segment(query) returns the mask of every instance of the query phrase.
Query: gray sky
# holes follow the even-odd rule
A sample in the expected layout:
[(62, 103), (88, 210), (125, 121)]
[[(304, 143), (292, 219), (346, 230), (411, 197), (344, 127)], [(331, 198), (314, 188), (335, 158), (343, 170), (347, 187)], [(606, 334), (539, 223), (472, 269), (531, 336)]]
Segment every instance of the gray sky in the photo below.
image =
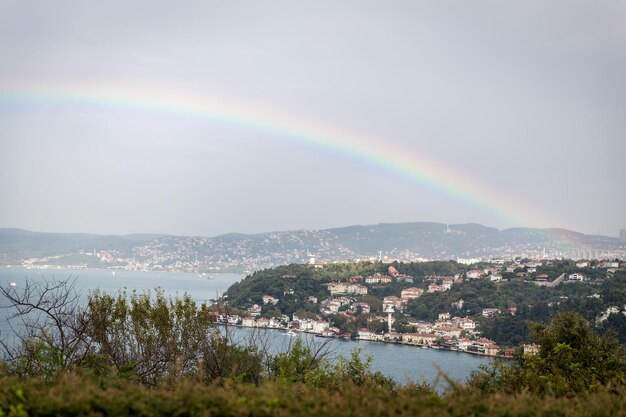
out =
[[(551, 226), (612, 235), (626, 225), (626, 5), (624, 1), (548, 1), (316, 2), (276, 1), (120, 2), (0, 1), (0, 227), (18, 227), (42, 231), (87, 232), (121, 234), (139, 232), (208, 235), (235, 232), (245, 233), (401, 221), (477, 222), (496, 227), (523, 226)], [(88, 88), (95, 86), (133, 86), (158, 94), (164, 92), (240, 102), (366, 135), (438, 163), (500, 193), (513, 210), (519, 201), (542, 213), (551, 224), (534, 224), (532, 217), (511, 221), (441, 190), (348, 156), (243, 126), (176, 115), (78, 103), (38, 102), (1, 96), (8, 89), (60, 85)]]

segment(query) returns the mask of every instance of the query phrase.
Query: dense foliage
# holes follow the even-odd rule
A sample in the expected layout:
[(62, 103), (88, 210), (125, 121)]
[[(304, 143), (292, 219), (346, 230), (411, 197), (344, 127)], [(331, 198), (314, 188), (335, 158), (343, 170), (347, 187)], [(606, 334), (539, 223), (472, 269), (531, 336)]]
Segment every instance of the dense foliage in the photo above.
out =
[(570, 395), (590, 391), (609, 386), (618, 390), (626, 389), (626, 347), (610, 336), (600, 336), (594, 333), (584, 318), (577, 314), (560, 312), (547, 326), (535, 323), (531, 324), (533, 341), (538, 344), (538, 353), (532, 354), (518, 355), (513, 365), (498, 364), (475, 374), (469, 384), (485, 392), (503, 392), (510, 393), (528, 391), (540, 394)]
[(339, 389), (331, 389), (298, 383), (290, 384), (271, 382), (256, 386), (231, 380), (207, 385), (186, 379), (172, 385), (164, 384), (150, 388), (122, 380), (102, 382), (81, 374), (61, 375), (54, 383), (47, 384), (37, 379), (24, 380), (8, 376), (0, 376), (0, 416), (66, 416), (97, 415), (157, 417), (162, 416), (326, 416), (330, 417), (367, 416), (409, 416), (413, 417), (450, 416), (460, 417), (495, 416), (555, 416), (568, 417), (591, 416), (622, 416), (626, 414), (626, 406), (623, 396), (626, 392), (603, 389), (571, 398), (551, 396), (539, 397), (527, 392), (515, 394), (483, 394), (476, 391), (462, 390), (441, 396), (416, 386), (401, 387), (392, 392), (380, 387), (370, 387), (347, 382)]
[[(478, 373), (464, 386), (452, 381), (444, 394), (426, 385), (400, 385), (379, 373), (371, 372), (369, 359), (363, 360), (358, 351), (335, 362), (329, 361), (322, 346), (307, 345), (299, 338), (287, 351), (271, 356), (258, 341), (245, 345), (233, 343), (225, 332), (217, 330), (204, 307), (197, 307), (190, 298), (168, 299), (158, 292), (151, 296), (147, 294), (93, 294), (86, 309), (69, 309), (75, 317), (57, 316), (61, 328), (80, 322), (87, 330), (79, 345), (72, 345), (85, 354), (79, 356), (60, 348), (68, 346), (60, 338), (53, 339), (40, 350), (30, 350), (30, 335), (19, 339), (16, 357), (5, 357), (0, 367), (0, 416), (81, 415), (133, 415), (156, 416), (166, 415), (279, 416), (312, 415), (344, 416), (353, 415), (468, 416), (559, 415), (563, 416), (596, 415), (618, 416), (626, 413), (626, 350), (612, 337), (596, 335), (582, 316), (572, 313), (559, 313), (548, 326), (533, 324), (532, 335), (541, 348), (536, 356), (519, 356), (513, 364), (497, 364)], [(48, 296), (58, 297), (64, 293), (43, 291), (43, 300)], [(21, 366), (32, 361), (39, 363), (39, 367)]]

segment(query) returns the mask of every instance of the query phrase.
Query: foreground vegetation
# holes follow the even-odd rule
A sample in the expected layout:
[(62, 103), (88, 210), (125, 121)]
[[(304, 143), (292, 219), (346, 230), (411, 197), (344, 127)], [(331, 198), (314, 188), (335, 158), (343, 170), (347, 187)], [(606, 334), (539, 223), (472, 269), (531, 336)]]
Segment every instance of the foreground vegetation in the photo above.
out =
[(37, 380), (0, 379), (0, 406), (8, 416), (92, 415), (143, 416), (352, 416), (590, 416), (624, 416), (626, 410), (622, 393), (604, 389), (571, 398), (550, 396), (541, 397), (528, 393), (484, 395), (477, 391), (462, 391), (443, 396), (425, 392), (414, 386), (403, 387), (392, 393), (377, 387), (364, 387), (353, 384), (344, 384), (341, 390), (331, 390), (302, 384), (288, 385), (270, 382), (257, 386), (230, 381), (205, 385), (190, 381), (182, 381), (171, 386), (165, 384), (150, 388), (125, 381), (103, 384), (80, 375), (63, 375), (52, 383), (47, 384)]
[(307, 344), (299, 339), (285, 352), (271, 356), (260, 339), (236, 344), (212, 323), (208, 312), (188, 298), (168, 299), (161, 294), (92, 294), (86, 307), (81, 308), (67, 283), (47, 283), (20, 294), (10, 289), (4, 291), (24, 325), (13, 346), (4, 345), (4, 359), (0, 367), (0, 416), (87, 415), (291, 416), (300, 415), (346, 416), (350, 415), (475, 416), (553, 415), (558, 416), (626, 416), (626, 348), (610, 335), (597, 335), (584, 318), (574, 313), (558, 313), (548, 325), (531, 325), (531, 336), (540, 347), (536, 355), (519, 356), (511, 363), (500, 363), (478, 371), (464, 385), (450, 381), (446, 392), (439, 392), (425, 384), (400, 385), (379, 373), (371, 371), (369, 362), (355, 352), (348, 358), (330, 361), (324, 346)]

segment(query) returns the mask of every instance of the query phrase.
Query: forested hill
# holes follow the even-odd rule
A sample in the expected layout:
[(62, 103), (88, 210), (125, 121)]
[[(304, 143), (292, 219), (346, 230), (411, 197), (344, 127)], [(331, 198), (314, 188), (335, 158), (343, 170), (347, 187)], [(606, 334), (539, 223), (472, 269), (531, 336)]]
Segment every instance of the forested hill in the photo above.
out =
[(212, 237), (153, 235), (105, 236), (84, 234), (38, 233), (15, 229), (0, 229), (0, 265), (19, 265), (28, 260), (28, 266), (78, 266), (106, 268), (111, 267), (138, 269), (163, 269), (170, 270), (247, 272), (284, 264), (308, 262), (308, 253), (315, 254), (318, 261), (351, 260), (382, 256), (392, 259), (447, 259), (483, 257), (542, 256), (544, 250), (551, 256), (594, 256), (598, 253), (613, 257), (626, 254), (626, 244), (616, 238), (583, 234), (566, 230), (550, 230), (523, 228), (500, 230), (476, 224), (447, 225), (439, 223), (417, 222), (411, 223), (384, 224), (327, 229), (274, 232), (250, 235), (242, 234), (229, 234)]
[[(442, 313), (474, 319), (482, 335), (504, 346), (517, 346), (530, 340), (529, 321), (546, 323), (560, 311), (573, 311), (583, 316), (602, 333), (610, 330), (615, 333), (622, 343), (626, 343), (626, 268), (621, 268), (611, 273), (598, 262), (580, 268), (575, 261), (561, 260), (557, 261), (545, 261), (530, 268), (521, 263), (512, 265), (515, 271), (537, 270), (529, 275), (524, 272), (506, 272), (510, 265), (496, 266), (485, 263), (469, 267), (452, 261), (438, 261), (414, 263), (397, 263), (365, 262), (329, 264), (322, 267), (295, 264), (258, 271), (230, 287), (223, 298), (234, 313), (246, 316), (256, 304), (260, 309), (256, 312), (264, 318), (297, 316), (328, 320), (344, 332), (356, 334), (358, 329), (365, 328), (379, 332), (383, 329), (385, 312), (383, 306), (389, 296), (399, 297), (407, 288), (422, 289), (422, 295), (407, 301), (400, 309), (396, 309), (394, 330), (404, 333), (413, 333), (415, 321), (435, 322)], [(585, 275), (585, 281), (566, 281), (554, 286), (537, 285), (534, 276), (545, 274), (551, 277), (568, 276), (574, 273)], [(356, 293), (346, 290), (340, 295), (332, 295), (327, 284), (333, 282), (355, 283), (367, 291)], [(372, 282), (368, 277), (387, 276), (388, 281)], [(342, 307), (337, 310), (332, 309), (333, 302), (340, 302)], [(445, 281), (449, 281), (449, 288), (437, 288)], [(367, 312), (352, 307), (367, 305)], [(479, 277), (467, 278), (478, 271), (483, 272)], [(485, 311), (490, 309), (496, 312), (486, 317)], [(393, 270), (393, 278), (386, 274)]]

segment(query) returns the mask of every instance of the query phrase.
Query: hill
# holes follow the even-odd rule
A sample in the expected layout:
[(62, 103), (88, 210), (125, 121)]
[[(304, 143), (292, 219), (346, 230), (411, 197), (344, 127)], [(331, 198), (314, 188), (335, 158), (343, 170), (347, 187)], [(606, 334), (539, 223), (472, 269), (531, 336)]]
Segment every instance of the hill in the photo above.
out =
[(308, 230), (273, 232), (249, 235), (232, 233), (213, 237), (154, 235), (107, 236), (88, 234), (39, 233), (16, 229), (0, 229), (0, 264), (39, 266), (52, 264), (58, 266), (123, 267), (137, 269), (160, 269), (205, 272), (213, 271), (248, 272), (283, 264), (309, 262), (309, 253), (315, 254), (317, 261), (339, 261), (384, 257), (403, 260), (510, 257), (514, 256), (533, 257), (542, 256), (545, 250), (548, 256), (585, 257), (601, 256), (614, 257), (626, 255), (626, 245), (616, 238), (583, 234), (569, 230), (520, 228), (501, 230), (477, 224), (462, 224), (450, 225), (428, 222), (386, 223), (375, 225), (359, 225), (321, 230)]

